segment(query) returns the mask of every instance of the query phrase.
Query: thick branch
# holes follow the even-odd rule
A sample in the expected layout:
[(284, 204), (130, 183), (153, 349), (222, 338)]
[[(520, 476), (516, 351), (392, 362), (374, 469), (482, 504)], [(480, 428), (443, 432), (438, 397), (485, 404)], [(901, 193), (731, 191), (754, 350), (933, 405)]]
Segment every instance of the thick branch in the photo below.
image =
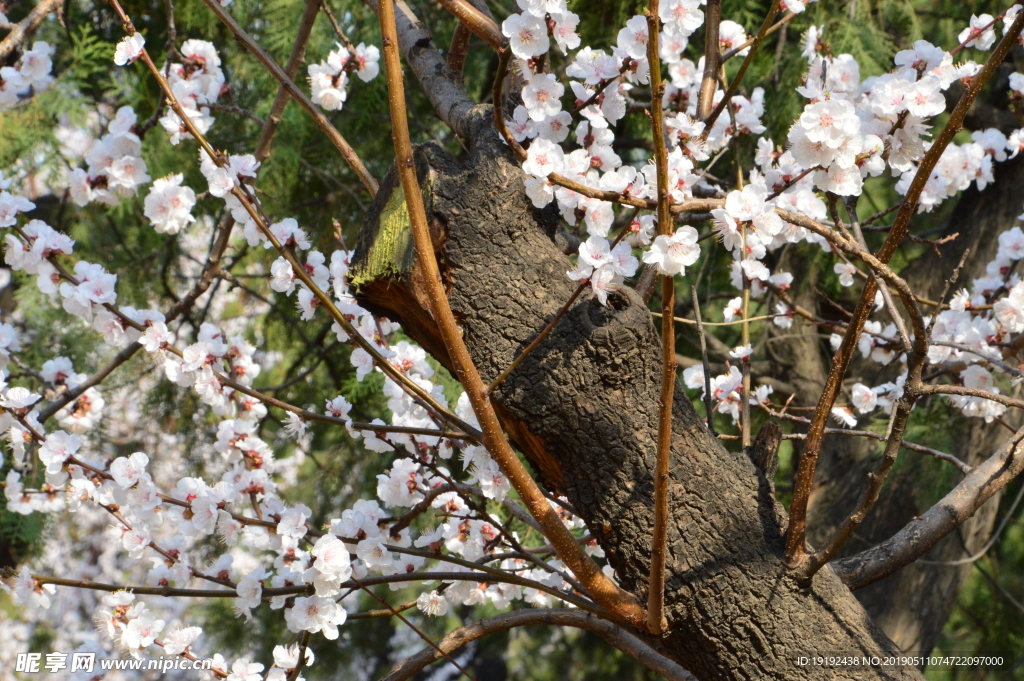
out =
[[(694, 681), (694, 677), (676, 663), (666, 658), (619, 626), (591, 614), (559, 609), (532, 609), (509, 612), (474, 623), (451, 632), (437, 644), (447, 655), (484, 636), (522, 626), (544, 625), (551, 626), (567, 626), (594, 632), (611, 645), (629, 655), (649, 669), (671, 681)], [(441, 653), (431, 648), (427, 648), (397, 665), (382, 681), (403, 681), (411, 678), (430, 664), (441, 659)]]
[(833, 562), (833, 570), (852, 589), (858, 589), (885, 577), (918, 559), (941, 539), (967, 520), (994, 494), (1000, 490), (1024, 469), (1024, 429), (1021, 429), (1002, 450), (977, 467), (940, 501), (918, 518), (914, 519), (890, 539), (856, 555)]
[[(448, 72), (445, 59), (433, 44), (430, 34), (404, 1), (398, 0), (395, 4), (395, 20), (399, 47), (413, 74), (433, 106), (439, 118), (460, 137), (467, 137), (468, 114), (476, 104)], [(364, 0), (375, 12), (379, 12), (379, 0)]]
[(502, 51), (507, 48), (508, 41), (502, 33), (500, 28), (494, 20), (484, 14), (478, 9), (465, 0), (437, 0), (441, 5), (459, 19), (460, 25), (468, 28), (471, 32), (479, 37), (495, 50)]

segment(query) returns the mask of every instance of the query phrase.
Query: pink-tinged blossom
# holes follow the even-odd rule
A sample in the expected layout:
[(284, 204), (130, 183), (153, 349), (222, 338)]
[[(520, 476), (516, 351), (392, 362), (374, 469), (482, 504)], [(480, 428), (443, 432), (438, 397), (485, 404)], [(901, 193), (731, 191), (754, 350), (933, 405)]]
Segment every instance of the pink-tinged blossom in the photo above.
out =
[(416, 603), (419, 610), (428, 616), (441, 617), (447, 614), (449, 607), (447, 600), (435, 590), (428, 593), (421, 593), (418, 597)]
[(1012, 287), (1007, 295), (995, 302), (993, 309), (994, 315), (1000, 324), (1009, 331), (1016, 333), (1024, 331), (1024, 282), (1018, 282)]
[(856, 134), (860, 128), (860, 122), (853, 104), (846, 100), (835, 99), (823, 101), (809, 105), (801, 115), (797, 123), (803, 130), (809, 142), (822, 142), (831, 149), (837, 149), (848, 136)]
[(237, 613), (251, 619), (251, 609), (258, 607), (262, 599), (263, 581), (267, 576), (265, 571), (261, 566), (240, 578), (236, 587), (237, 597), (234, 601), (234, 607)]
[(554, 74), (535, 74), (522, 89), (522, 100), (532, 120), (539, 122), (556, 115), (561, 109), (560, 97), (564, 94), (564, 86), (559, 82)]
[(343, 607), (332, 599), (318, 596), (296, 598), (293, 607), (285, 610), (285, 620), (289, 630), (295, 633), (306, 631), (313, 633), (322, 632), (325, 638), (336, 641), (339, 633), (337, 627), (345, 622), (347, 618), (347, 614)]
[(856, 426), (857, 420), (850, 407), (833, 407), (831, 411), (831, 415), (838, 424), (843, 427), (850, 428)]
[(650, 249), (643, 257), (643, 262), (656, 266), (659, 273), (669, 276), (685, 273), (685, 267), (692, 265), (696, 262), (700, 255), (700, 248), (698, 244), (699, 235), (695, 229), (689, 226), (684, 226), (677, 229), (673, 235), (660, 235), (656, 237)]
[(277, 527), (277, 533), (282, 536), (298, 539), (304, 536), (308, 529), (305, 521), (313, 514), (309, 508), (302, 504), (297, 504), (294, 508), (288, 509), (281, 514)]
[(124, 38), (117, 44), (114, 54), (114, 64), (120, 66), (124, 66), (133, 62), (140, 57), (146, 41), (140, 33), (136, 32), (131, 35)]
[(151, 190), (144, 203), (144, 213), (158, 233), (176, 234), (184, 227), (196, 220), (190, 213), (196, 201), (195, 192), (190, 188), (182, 185), (184, 175), (177, 173), (154, 181)]
[(875, 409), (878, 403), (877, 394), (875, 391), (861, 383), (856, 383), (852, 386), (851, 393), (851, 397), (854, 407), (862, 414), (866, 414)]
[(649, 41), (647, 18), (637, 15), (627, 21), (625, 26), (619, 32), (617, 38), (617, 45), (630, 57), (637, 60), (646, 59), (647, 45)]
[(546, 24), (543, 18), (527, 15), (511, 14), (502, 24), (502, 33), (509, 38), (512, 51), (517, 57), (524, 58), (536, 57), (546, 53), (549, 48), (549, 43)]
[(123, 489), (128, 489), (137, 483), (145, 474), (145, 468), (149, 462), (148, 456), (142, 452), (137, 452), (128, 457), (121, 457), (114, 460), (110, 465), (110, 472), (116, 483)]
[(26, 212), (32, 210), (36, 207), (34, 203), (20, 196), (12, 194), (6, 191), (0, 191), (0, 227), (9, 227), (16, 224), (16, 215), (20, 212)]
[(38, 450), (40, 459), (46, 467), (47, 472), (52, 474), (58, 473), (69, 458), (76, 455), (81, 446), (81, 439), (76, 435), (70, 435), (63, 431), (57, 431), (47, 436), (45, 440)]
[(232, 665), (231, 672), (226, 678), (226, 681), (262, 681), (262, 677), (260, 673), (264, 670), (264, 665), (257, 663), (250, 663), (247, 658), (240, 658)]
[(0, 398), (0, 404), (3, 408), (17, 412), (26, 412), (31, 405), (36, 403), (42, 397), (23, 387), (13, 387), (8, 389)]
[(354, 50), (354, 57), (356, 68), (356, 75), (364, 82), (368, 82), (374, 79), (379, 73), (379, 68), (380, 50), (374, 45), (367, 45), (361, 42)]
[(967, 47), (985, 51), (989, 50), (995, 42), (996, 37), (994, 29), (996, 21), (990, 14), (983, 14), (979, 16), (973, 14), (970, 21), (969, 27), (964, 29), (958, 36), (958, 41)]
[(20, 572), (10, 580), (10, 584), (0, 579), (0, 588), (17, 602), (23, 603), (30, 608), (38, 607), (49, 610), (51, 603), (50, 597), (57, 590), (53, 584), (41, 584), (33, 578), (27, 565), (23, 565)]
[(545, 178), (551, 173), (562, 173), (565, 161), (565, 155), (560, 146), (546, 139), (538, 138), (531, 143), (526, 160), (523, 164), (523, 169), (527, 174), (540, 178)]
[(659, 17), (665, 25), (665, 32), (671, 36), (676, 34), (685, 37), (690, 35), (704, 23), (704, 15), (700, 8), (703, 0), (667, 0), (659, 4)]
[(834, 265), (834, 271), (839, 277), (840, 284), (845, 287), (853, 286), (854, 280), (854, 275), (858, 272), (855, 266), (849, 263), (838, 263)]
[[(747, 36), (743, 27), (739, 24), (730, 20), (726, 20), (721, 22), (719, 29), (719, 44), (724, 51), (728, 51), (739, 48), (742, 45), (747, 42)], [(750, 45), (737, 52), (737, 56), (745, 56), (749, 53)]]
[(554, 26), (552, 33), (556, 43), (563, 54), (567, 54), (569, 50), (578, 48), (580, 44), (581, 40), (576, 30), (580, 20), (579, 16), (568, 11), (550, 13)]

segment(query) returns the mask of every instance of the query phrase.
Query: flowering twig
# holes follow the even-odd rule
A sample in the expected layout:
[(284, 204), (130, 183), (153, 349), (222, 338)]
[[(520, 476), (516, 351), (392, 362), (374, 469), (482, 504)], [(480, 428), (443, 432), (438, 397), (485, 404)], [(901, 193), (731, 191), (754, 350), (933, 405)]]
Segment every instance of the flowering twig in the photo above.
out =
[[(753, 46), (759, 37), (755, 36), (736, 47), (729, 50), (723, 54), (722, 59), (723, 63), (727, 61), (749, 47)], [(790, 12), (768, 29), (760, 38), (762, 39), (776, 32), (784, 27), (799, 14)]]
[[(827, 420), (852, 357), (857, 338), (872, 307), (876, 287), (873, 279), (866, 282), (860, 300), (835, 358), (811, 425), (797, 475), (786, 543), (786, 565), (795, 570), (806, 558), (806, 514), (812, 482)], [(964, 93), (935, 142), (923, 158), (901, 205), (891, 230), (876, 259), (882, 264), (887, 263), (908, 231), (910, 221), (925, 185), (943, 152), (959, 130), (970, 106), (980, 91), (1012, 48), (1024, 25), (1024, 11), (1005, 32), (1001, 41)], [(915, 329), (919, 342), (927, 342), (922, 333)], [(919, 389), (908, 381), (907, 387), (912, 390)]]

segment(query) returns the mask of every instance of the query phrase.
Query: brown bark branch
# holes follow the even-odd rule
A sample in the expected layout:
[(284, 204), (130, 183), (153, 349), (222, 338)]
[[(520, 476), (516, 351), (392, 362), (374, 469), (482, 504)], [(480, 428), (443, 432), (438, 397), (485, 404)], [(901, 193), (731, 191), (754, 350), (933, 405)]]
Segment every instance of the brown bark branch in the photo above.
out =
[[(662, 381), (659, 410), (657, 454), (654, 482), (654, 515), (646, 626), (650, 634), (661, 634), (667, 630), (668, 624), (664, 609), (666, 551), (668, 518), (669, 472), (674, 388), (676, 368), (675, 356), (674, 307), (675, 280), (673, 276), (662, 274), (662, 309), (661, 330), (662, 352)], [(674, 225), (669, 209), (668, 180), (668, 161), (665, 143), (664, 111), (662, 105), (664, 86), (661, 77), (659, 51), (659, 0), (649, 0), (646, 16), (648, 31), (647, 54), (650, 65), (650, 78), (652, 91), (651, 122), (657, 179), (658, 235), (670, 236)]]
[[(731, 104), (731, 99), (758, 51), (760, 46), (770, 27), (780, 7), (780, 0), (774, 0), (758, 32), (753, 39), (748, 53), (735, 77), (729, 85), (722, 99), (719, 103), (705, 120), (705, 127), (701, 135), (701, 140), (706, 140), (715, 122), (727, 106)], [(725, 57), (721, 60), (724, 64)], [(703, 86), (701, 94), (703, 97)], [(716, 54), (718, 49), (716, 45)]]
[(721, 20), (721, 0), (707, 0), (705, 15), (705, 65), (699, 92), (696, 116), (698, 120), (705, 120), (710, 114), (718, 79), (720, 58), (719, 33), (719, 28)]
[[(285, 68), (285, 73), (289, 79), (294, 80), (300, 66), (304, 59), (305, 52), (320, 5), (320, 0), (307, 0), (301, 16), (293, 47)], [(255, 158), (262, 163), (269, 157), (272, 142), (283, 115), (284, 110), (291, 96), (287, 87), (281, 82), (265, 123), (256, 147)]]
[(495, 21), (465, 0), (437, 0), (437, 2), (457, 18), (460, 24), (479, 37), (490, 46), (499, 52), (507, 49), (508, 41)]
[[(517, 627), (538, 625), (557, 626), (567, 626), (594, 632), (611, 645), (629, 655), (649, 669), (671, 681), (694, 681), (694, 677), (676, 663), (661, 655), (652, 648), (619, 626), (590, 614), (561, 609), (530, 609), (510, 612), (485, 619), (457, 629), (437, 643), (448, 654), (482, 637)], [(426, 667), (442, 657), (431, 648), (424, 650), (402, 661), (380, 681), (404, 681), (411, 678)]]
[(461, 20), (457, 25), (452, 37), (447, 57), (446, 66), (453, 78), (457, 83), (464, 84), (465, 61), (468, 54), (472, 33)]
[[(403, 0), (397, 0), (395, 4), (398, 44), (406, 61), (441, 121), (461, 137), (466, 138), (469, 114), (477, 105), (466, 93), (459, 83), (447, 72), (445, 59), (433, 44), (431, 35)], [(379, 0), (363, 0), (372, 9), (378, 13)]]
[(1020, 429), (1003, 449), (978, 466), (941, 500), (926, 512), (913, 520), (888, 540), (855, 555), (832, 562), (833, 571), (852, 589), (858, 589), (887, 576), (918, 559), (940, 540), (968, 519), (993, 495), (1004, 487), (1024, 469), (1024, 429)]
[(0, 64), (4, 61), (20, 44), (27, 34), (35, 30), (49, 14), (59, 9), (65, 0), (43, 0), (36, 5), (24, 19), (13, 27), (8, 34), (0, 43)]

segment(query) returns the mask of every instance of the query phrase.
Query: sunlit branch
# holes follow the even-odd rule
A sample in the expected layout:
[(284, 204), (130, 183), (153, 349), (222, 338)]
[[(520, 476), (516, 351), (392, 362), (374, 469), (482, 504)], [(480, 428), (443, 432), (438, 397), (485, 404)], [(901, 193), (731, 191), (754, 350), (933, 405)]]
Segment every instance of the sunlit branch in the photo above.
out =
[(494, 20), (484, 14), (466, 0), (437, 0), (437, 2), (457, 18), (462, 26), (467, 28), (494, 49), (500, 52), (508, 48), (508, 40), (502, 33), (500, 28)]
[(597, 603), (628, 620), (639, 622), (644, 614), (634, 596), (616, 586), (581, 548), (550, 505), (507, 441), (479, 374), (456, 323), (442, 283), (430, 235), (422, 196), (416, 175), (412, 146), (409, 137), (402, 73), (398, 50), (393, 0), (380, 0), (379, 15), (383, 41), (392, 129), (396, 153), (396, 164), (409, 212), (411, 227), (420, 264), (424, 271), (424, 285), (432, 312), (459, 379), (466, 391), (483, 432), (483, 440), (487, 448), (555, 548), (559, 557), (586, 588)]
[[(670, 482), (669, 465), (671, 454), (673, 400), (676, 374), (674, 317), (675, 297), (675, 277), (663, 273), (661, 277), (662, 289), (662, 316), (661, 323), (662, 371), (659, 410), (657, 452), (654, 476), (654, 501), (651, 558), (646, 619), (646, 628), (649, 633), (661, 634), (669, 629), (664, 607)], [(673, 233), (674, 222), (670, 213), (668, 187), (668, 157), (665, 140), (664, 110), (662, 104), (664, 90), (659, 53), (659, 0), (649, 0), (646, 15), (648, 31), (647, 55), (650, 66), (652, 105), (650, 112), (657, 180), (657, 201), (658, 235), (669, 236)]]

